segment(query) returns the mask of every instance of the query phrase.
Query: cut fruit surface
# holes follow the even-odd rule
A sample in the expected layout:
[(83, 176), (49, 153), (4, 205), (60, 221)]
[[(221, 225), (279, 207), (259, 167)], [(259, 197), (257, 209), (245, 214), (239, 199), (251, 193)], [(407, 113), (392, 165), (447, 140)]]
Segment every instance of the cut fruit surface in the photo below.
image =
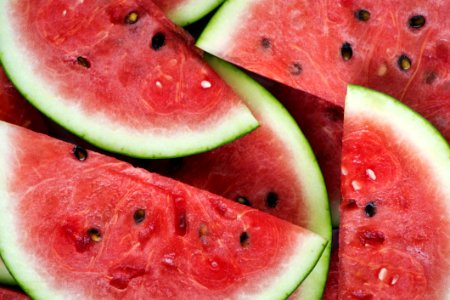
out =
[(450, 0), (429, 1), (423, 0), (411, 1), (323, 0), (282, 0), (278, 1), (264, 0), (229, 0), (219, 9), (196, 44), (202, 49), (254, 72), (315, 95), (343, 107), (347, 83), (358, 84), (384, 92), (404, 102), (433, 123), (446, 139), (450, 141), (450, 20), (448, 16)]
[(206, 15), (220, 5), (224, 0), (208, 0), (204, 1), (192, 0), (153, 0), (153, 2), (159, 6), (173, 22), (181, 26), (185, 26), (190, 24), (198, 20)]
[[(281, 104), (264, 88), (239, 69), (215, 57), (207, 56), (207, 61), (246, 103), (261, 126), (253, 132), (246, 136), (212, 151), (193, 156), (168, 161), (164, 169), (166, 174), (182, 181), (271, 214), (317, 233), (326, 239), (331, 241), (331, 223), (327, 196), (323, 178), (310, 146), (293, 119)], [(300, 287), (300, 293), (305, 297), (320, 298), (326, 281), (329, 260), (330, 244), (313, 271)]]
[(171, 23), (151, 1), (64, 1), (60, 0), (48, 1), (34, 0), (29, 2), (13, 1), (1, 1), (0, 6), (0, 58), (11, 79), (21, 92), (40, 110), (64, 127), (98, 147), (111, 151), (138, 157), (173, 157), (205, 151), (235, 139), (257, 127), (257, 122), (236, 94), (202, 60), (189, 35)]
[(151, 296), (158, 299), (179, 298), (207, 299), (212, 298), (283, 298), (290, 294), (311, 270), (319, 258), (326, 244), (325, 240), (312, 232), (256, 210), (212, 194), (134, 167), (126, 163), (2, 122), (0, 126), (2, 168), (0, 174), (0, 216), (2, 223), (0, 230), (0, 249), (3, 259), (22, 288), (33, 298), (102, 299), (128, 298), (139, 299)]
[(450, 147), (443, 137), (424, 119), (401, 103), (383, 94), (356, 86), (350, 86), (348, 90), (344, 119), (344, 130), (342, 167), (343, 171), (342, 182), (343, 201), (341, 205), (341, 212), (339, 260), (339, 296), (343, 299), (354, 297), (362, 299), (447, 299), (450, 295), (450, 263), (448, 256), (450, 248)]

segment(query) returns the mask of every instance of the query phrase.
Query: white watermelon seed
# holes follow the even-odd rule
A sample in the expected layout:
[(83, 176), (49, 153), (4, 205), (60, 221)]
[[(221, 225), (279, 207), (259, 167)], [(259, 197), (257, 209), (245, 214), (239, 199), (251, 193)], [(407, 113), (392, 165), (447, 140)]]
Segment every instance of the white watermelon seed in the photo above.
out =
[(211, 263), (211, 267), (216, 268), (218, 267), (218, 263), (216, 261), (212, 261)]
[(63, 10), (62, 15), (62, 16), (66, 16), (67, 12), (67, 10)]
[(369, 179), (373, 180), (377, 180), (375, 179), (377, 178), (375, 172), (371, 169), (367, 169), (366, 171), (366, 175), (370, 178)]
[(385, 279), (387, 275), (387, 271), (389, 271), (385, 268), (381, 268), (378, 274), (378, 278), (380, 281), (384, 281), (384, 279)]
[(158, 88), (162, 88), (163, 86), (161, 82), (160, 81), (156, 81), (155, 84)]
[(348, 171), (345, 167), (341, 167), (341, 171), (342, 175), (346, 176), (347, 174), (348, 176)]
[(207, 81), (208, 80), (205, 80), (201, 81), (201, 87), (205, 89), (208, 89), (212, 87), (212, 86), (211, 82)]
[(387, 72), (387, 65), (384, 63), (382, 63), (379, 67), (377, 73), (377, 75), (381, 77), (385, 75)]
[(352, 186), (355, 191), (357, 191), (361, 189), (361, 186), (359, 182), (355, 180), (354, 179), (351, 183)]
[(398, 281), (399, 277), (399, 275), (395, 275), (392, 279), (391, 281), (391, 285), (395, 285)]

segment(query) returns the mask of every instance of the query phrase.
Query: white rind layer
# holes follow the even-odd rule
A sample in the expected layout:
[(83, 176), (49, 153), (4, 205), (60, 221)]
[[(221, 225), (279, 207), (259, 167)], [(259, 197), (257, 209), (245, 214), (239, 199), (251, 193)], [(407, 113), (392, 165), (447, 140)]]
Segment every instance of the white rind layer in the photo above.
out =
[(310, 217), (307, 228), (330, 241), (322, 256), (314, 269), (301, 285), (301, 299), (320, 299), (326, 282), (328, 271), (331, 248), (331, 240), (332, 230), (328, 197), (323, 177), (311, 147), (295, 121), (284, 107), (266, 90), (243, 72), (227, 63), (211, 56), (207, 57), (207, 61), (216, 71), (234, 90), (246, 103), (255, 115), (263, 116), (265, 124), (270, 126), (272, 130), (285, 146), (286, 154), (293, 158), (291, 168), (296, 171), (297, 184), (303, 192), (303, 196), (309, 206), (306, 215)]
[(64, 99), (48, 82), (38, 75), (37, 69), (42, 68), (33, 54), (13, 29), (14, 17), (9, 15), (12, 0), (0, 0), (0, 59), (7, 73), (23, 95), (36, 107), (52, 119), (73, 133), (95, 145), (106, 150), (135, 157), (148, 158), (164, 158), (181, 156), (203, 152), (217, 147), (233, 140), (255, 129), (259, 125), (244, 104), (234, 108), (215, 120), (211, 120), (211, 124), (201, 131), (193, 131), (188, 124), (171, 128), (148, 128), (143, 130), (130, 127), (113, 119), (105, 114), (98, 112), (94, 114), (86, 111), (69, 99)]
[[(180, 26), (185, 26), (195, 22), (203, 17), (220, 5), (224, 0), (186, 0), (178, 6), (167, 12), (166, 13), (169, 18), (176, 24)], [(198, 2), (202, 2), (201, 4)]]
[[(39, 299), (90, 299), (89, 295), (83, 294), (82, 290), (58, 285), (58, 278), (47, 272), (43, 266), (42, 259), (30, 253), (23, 245), (22, 241), (27, 239), (27, 233), (19, 224), (22, 214), (18, 208), (20, 201), (9, 189), (9, 179), (14, 172), (14, 165), (21, 163), (17, 161), (16, 153), (21, 151), (14, 146), (14, 136), (17, 130), (25, 130), (0, 121), (0, 139), (4, 142), (0, 143), (0, 162), (3, 167), (0, 171), (0, 219), (3, 223), (0, 227), (0, 252), (4, 259), (6, 264), (22, 288), (34, 298)], [(303, 230), (290, 250), (292, 255), (275, 270), (269, 270), (274, 276), (263, 281), (254, 289), (258, 293), (238, 293), (234, 296), (238, 299), (276, 299), (288, 296), (309, 273), (321, 256), (323, 250), (327, 243), (321, 236)]]

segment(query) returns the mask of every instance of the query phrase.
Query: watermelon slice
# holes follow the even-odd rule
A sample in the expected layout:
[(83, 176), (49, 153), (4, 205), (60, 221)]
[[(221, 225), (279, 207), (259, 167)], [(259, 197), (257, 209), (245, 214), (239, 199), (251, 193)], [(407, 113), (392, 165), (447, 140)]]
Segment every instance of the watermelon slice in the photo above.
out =
[(100, 148), (136, 157), (173, 157), (205, 151), (230, 141), (252, 130), (257, 126), (257, 122), (236, 94), (203, 62), (199, 53), (193, 46), (193, 40), (186, 32), (172, 24), (151, 1), (130, 0), (124, 1), (83, 1), (53, 0), (13, 1), (0, 1), (0, 58), (11, 79), (21, 92), (38, 108), (61, 125)]
[(450, 20), (448, 16), (450, 9), (450, 0), (431, 1), (423, 0), (410, 1), (326, 0), (297, 0), (283, 1), (261, 0), (229, 0), (223, 5), (207, 27), (197, 43), (204, 50), (265, 76), (310, 93), (343, 107), (347, 83), (359, 84), (390, 94), (413, 108), (434, 124), (449, 141), (450, 139)]
[(339, 272), (339, 287), (340, 299), (448, 299), (450, 295), (450, 261), (448, 257), (450, 252), (450, 146), (431, 125), (417, 114), (399, 102), (383, 94), (356, 86), (349, 86), (344, 119), (344, 130), (342, 168), (342, 183), (343, 201), (341, 207), (341, 212)]
[[(246, 103), (261, 125), (258, 129), (246, 136), (212, 151), (188, 157), (168, 161), (162, 170), (166, 170), (165, 174), (187, 183), (271, 214), (317, 233), (326, 239), (331, 241), (331, 221), (326, 190), (321, 173), (311, 149), (307, 141), (292, 118), (279, 102), (260, 85), (234, 66), (212, 56), (206, 56), (208, 62), (216, 71), (236, 92)], [(327, 275), (331, 243), (312, 273), (301, 286), (300, 291), (301, 295), (307, 298), (320, 298), (323, 291)]]
[(46, 132), (46, 127), (41, 114), (28, 103), (19, 93), (8, 79), (4, 71), (0, 65), (0, 119), (7, 122), (32, 129), (33, 130), (41, 132)]
[(339, 224), (339, 205), (341, 200), (340, 181), (341, 144), (342, 140), (343, 120), (343, 108), (312, 95), (289, 87), (285, 85), (271, 82), (269, 89), (282, 103), (293, 116), (308, 140), (312, 147), (316, 156), (324, 177), (329, 197), (330, 205), (332, 216), (332, 223), (336, 228)]
[(159, 6), (173, 22), (181, 26), (185, 26), (195, 22), (206, 15), (220, 5), (224, 0), (206, 0), (201, 1), (195, 0), (153, 0), (153, 2)]
[(3, 300), (30, 300), (30, 298), (26, 295), (21, 292), (9, 288), (1, 287), (0, 285), (0, 299)]
[(282, 298), (289, 294), (312, 269), (326, 244), (325, 240), (312, 232), (256, 210), (189, 186), (85, 149), (19, 127), (0, 123), (0, 154), (2, 167), (0, 173), (0, 218), (2, 222), (0, 229), (0, 251), (5, 262), (19, 283), (31, 297), (39, 299), (61, 298), (78, 299), (146, 299), (149, 295), (159, 299), (190, 298), (194, 299), (219, 298)]

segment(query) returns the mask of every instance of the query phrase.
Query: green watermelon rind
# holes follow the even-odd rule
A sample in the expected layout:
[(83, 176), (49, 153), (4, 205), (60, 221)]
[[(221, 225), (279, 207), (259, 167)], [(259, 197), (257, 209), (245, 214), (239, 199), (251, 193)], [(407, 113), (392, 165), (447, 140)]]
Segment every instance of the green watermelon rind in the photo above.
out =
[(100, 112), (85, 114), (83, 108), (65, 99), (52, 90), (50, 83), (34, 75), (34, 65), (36, 60), (30, 51), (21, 45), (20, 39), (12, 29), (8, 14), (10, 1), (0, 1), (0, 60), (9, 77), (23, 95), (39, 110), (66, 129), (96, 146), (109, 151), (139, 158), (164, 158), (177, 157), (204, 152), (225, 144), (234, 140), (250, 132), (259, 126), (257, 121), (243, 104), (233, 108), (216, 120), (212, 120), (211, 124), (201, 131), (193, 131), (186, 127), (160, 128), (150, 128), (146, 130), (136, 129), (118, 122), (112, 117)]
[[(246, 103), (253, 112), (257, 112), (265, 118), (277, 136), (281, 138), (286, 151), (292, 151), (294, 157), (298, 158), (294, 167), (298, 172), (299, 184), (303, 193), (304, 199), (309, 199), (310, 209), (306, 215), (311, 216), (306, 228), (320, 235), (330, 242), (332, 233), (331, 218), (327, 193), (323, 177), (311, 147), (293, 118), (277, 99), (258, 83), (236, 67), (213, 56), (205, 54), (205, 58), (213, 69), (223, 78)], [(331, 247), (329, 242), (319, 262), (309, 276), (302, 284), (302, 299), (321, 299), (327, 278)]]
[(246, 8), (250, 7), (256, 0), (248, 0), (244, 1), (240, 0), (227, 0), (218, 10), (213, 16), (201, 34), (196, 43), (196, 46), (207, 52), (223, 58), (224, 54), (233, 44), (230, 39), (234, 36), (233, 32), (239, 28), (239, 25), (243, 23), (246, 17)]
[(448, 201), (441, 201), (446, 205), (449, 218), (450, 218), (450, 145), (443, 136), (431, 123), (418, 113), (403, 103), (390, 96), (380, 92), (360, 86), (354, 85), (348, 85), (347, 92), (344, 118), (351, 119), (353, 116), (358, 117), (363, 116), (367, 118), (388, 125), (397, 134), (396, 140), (391, 142), (403, 144), (407, 143), (411, 147), (415, 147), (416, 153), (423, 154), (422, 159), (427, 162), (431, 169), (436, 175), (433, 179), (433, 186), (441, 188), (444, 195), (449, 195)]
[(8, 270), (2, 259), (0, 259), (0, 284), (5, 285), (17, 285), (17, 283)]
[(191, 24), (199, 20), (212, 11), (221, 4), (225, 0), (212, 0), (204, 1), (200, 4), (198, 0), (187, 0), (181, 4), (166, 12), (166, 14), (171, 21), (180, 26), (186, 26)]
[[(22, 210), (18, 208), (20, 201), (9, 189), (9, 174), (13, 172), (12, 167), (14, 160), (14, 154), (17, 150), (14, 145), (14, 135), (16, 130), (25, 130), (0, 121), (0, 138), (4, 141), (0, 145), (0, 159), (3, 167), (0, 171), (0, 218), (2, 222), (0, 229), (0, 253), (9, 269), (21, 287), (32, 297), (38, 299), (87, 299), (83, 292), (76, 288), (68, 290), (64, 285), (58, 286), (58, 279), (51, 276), (42, 265), (41, 258), (29, 253), (27, 248), (22, 246), (21, 240), (26, 239), (26, 232), (18, 228), (24, 215)], [(287, 260), (280, 264), (273, 277), (267, 278), (263, 285), (265, 289), (259, 294), (238, 294), (238, 298), (265, 299), (281, 299), (287, 297), (307, 275), (320, 257), (327, 244), (326, 240), (319, 235), (307, 231), (299, 235), (297, 241), (290, 250), (294, 253)], [(298, 275), (300, 270), (304, 271), (302, 275)]]

